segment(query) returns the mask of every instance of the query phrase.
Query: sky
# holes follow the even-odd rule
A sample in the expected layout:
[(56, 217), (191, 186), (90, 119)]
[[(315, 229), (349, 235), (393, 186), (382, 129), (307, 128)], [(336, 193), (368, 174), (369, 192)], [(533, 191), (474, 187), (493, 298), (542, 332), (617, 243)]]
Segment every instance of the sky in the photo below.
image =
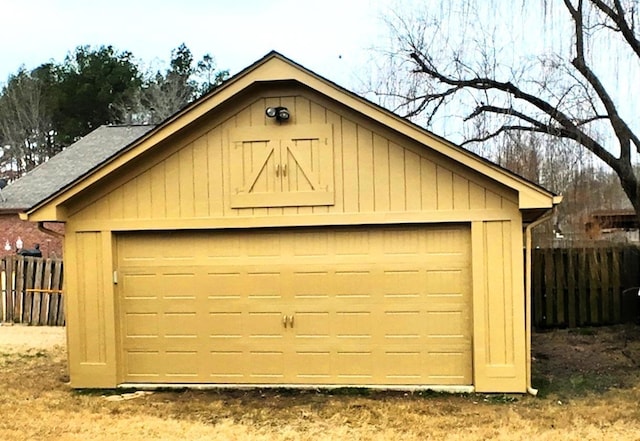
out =
[(386, 6), (383, 0), (110, 0), (0, 0), (0, 83), (5, 83), (9, 75), (18, 71), (21, 66), (31, 69), (49, 61), (62, 62), (66, 54), (81, 45), (111, 45), (119, 51), (130, 51), (145, 66), (156, 69), (169, 62), (171, 50), (185, 43), (198, 61), (206, 52), (214, 56), (220, 69), (229, 69), (232, 75), (253, 63), (271, 50), (275, 50), (321, 75), (347, 88), (354, 86), (359, 76), (366, 75), (367, 61), (381, 31), (381, 16)]

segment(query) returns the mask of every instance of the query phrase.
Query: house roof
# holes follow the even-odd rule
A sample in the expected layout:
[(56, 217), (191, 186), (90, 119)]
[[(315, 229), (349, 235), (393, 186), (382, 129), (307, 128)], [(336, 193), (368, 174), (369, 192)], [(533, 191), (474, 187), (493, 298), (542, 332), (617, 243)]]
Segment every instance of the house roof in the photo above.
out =
[(273, 51), (231, 78), (215, 90), (190, 104), (154, 128), (146, 127), (131, 128), (132, 131), (141, 130), (137, 134), (131, 133), (132, 137), (120, 140), (120, 145), (112, 149), (109, 154), (96, 159), (84, 171), (79, 170), (70, 177), (49, 190), (48, 194), (40, 193), (37, 202), (29, 204), (26, 213), (30, 220), (64, 219), (64, 214), (56, 211), (64, 202), (136, 157), (155, 147), (163, 140), (185, 128), (252, 86), (261, 83), (275, 83), (283, 81), (293, 81), (312, 89), (420, 143), (517, 191), (521, 210), (526, 213), (525, 220), (533, 220), (562, 200), (549, 191), (475, 154), (440, 137), (320, 76), (276, 52)]
[(29, 172), (3, 189), (0, 199), (0, 212), (18, 212), (26, 210), (36, 205), (84, 176), (116, 154), (124, 148), (154, 127), (150, 125), (138, 125), (134, 126), (102, 126), (87, 135), (47, 161)]

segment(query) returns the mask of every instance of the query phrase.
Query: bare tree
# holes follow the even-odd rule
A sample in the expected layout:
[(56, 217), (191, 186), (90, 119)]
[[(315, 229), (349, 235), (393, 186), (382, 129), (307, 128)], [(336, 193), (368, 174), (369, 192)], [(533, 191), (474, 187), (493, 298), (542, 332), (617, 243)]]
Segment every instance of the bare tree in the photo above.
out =
[(0, 155), (0, 173), (10, 177), (17, 177), (53, 156), (57, 151), (52, 150), (51, 125), (51, 118), (44, 102), (42, 87), (39, 81), (31, 76), (25, 70), (21, 70), (16, 74), (10, 77), (0, 96), (0, 144), (2, 155)]
[[(410, 14), (397, 13), (387, 22), (398, 44), (390, 52), (398, 76), (407, 75), (393, 87), (378, 94), (400, 112), (432, 127), (438, 115), (458, 113), (466, 123), (462, 144), (481, 143), (516, 132), (538, 134), (570, 142), (575, 146), (591, 153), (614, 171), (640, 220), (640, 179), (632, 164), (640, 150), (639, 123), (628, 105), (631, 97), (623, 91), (625, 75), (635, 80), (640, 64), (638, 0), (541, 0), (537, 2), (515, 2), (460, 0), (412, 11), (418, 18), (407, 18)], [(509, 24), (515, 20), (520, 24), (518, 29)], [(620, 66), (629, 66), (624, 72)]]
[(190, 50), (183, 44), (171, 52), (170, 68), (164, 72), (158, 71), (147, 75), (146, 79), (131, 101), (124, 103), (117, 103), (113, 106), (116, 113), (129, 123), (150, 123), (157, 124), (169, 117), (195, 99), (219, 86), (229, 75), (228, 70), (217, 70), (214, 57), (206, 53), (200, 61), (196, 63)]

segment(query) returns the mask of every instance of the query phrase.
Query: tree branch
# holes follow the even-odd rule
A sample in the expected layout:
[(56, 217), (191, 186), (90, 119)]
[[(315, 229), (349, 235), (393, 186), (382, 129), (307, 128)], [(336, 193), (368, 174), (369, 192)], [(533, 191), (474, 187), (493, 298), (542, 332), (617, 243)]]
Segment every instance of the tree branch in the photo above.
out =
[(571, 63), (582, 75), (595, 91), (606, 110), (610, 120), (613, 129), (620, 144), (620, 155), (622, 160), (628, 162), (630, 158), (630, 145), (631, 139), (637, 147), (640, 141), (633, 133), (626, 123), (620, 116), (616, 106), (606, 89), (600, 80), (587, 65), (584, 55), (584, 42), (583, 38), (584, 32), (583, 21), (582, 0), (579, 0), (578, 10), (571, 5), (569, 0), (564, 0), (565, 4), (571, 15), (575, 23), (576, 43), (576, 56)]
[(539, 132), (543, 132), (533, 127), (528, 126), (510, 125), (503, 125), (497, 130), (493, 132), (487, 133), (486, 135), (470, 138), (463, 141), (460, 145), (464, 146), (468, 144), (479, 142), (484, 142), (494, 138), (502, 133), (510, 131), (516, 131)]
[[(509, 94), (515, 98), (520, 99), (532, 105), (542, 111), (559, 124), (559, 128), (548, 124), (544, 126), (558, 130), (565, 134), (565, 137), (575, 140), (592, 152), (615, 170), (619, 170), (620, 166), (617, 159), (599, 143), (579, 128), (569, 116), (556, 107), (536, 96), (525, 92), (510, 82), (502, 82), (484, 77), (478, 77), (467, 79), (456, 79), (444, 75), (426, 63), (417, 52), (412, 52), (410, 56), (419, 66), (419, 71), (428, 75), (442, 83), (454, 87), (458, 90), (469, 88), (479, 90), (496, 90)], [(546, 131), (542, 133), (552, 133)]]
[(546, 127), (546, 125), (531, 117), (523, 113), (518, 111), (511, 107), (505, 108), (489, 105), (478, 106), (471, 114), (464, 118), (465, 122), (485, 112), (505, 115), (514, 116), (524, 121), (529, 122), (532, 126), (539, 127)]
[(614, 0), (616, 10), (613, 9), (601, 0), (591, 0), (593, 4), (605, 14), (618, 26), (618, 30), (622, 35), (636, 55), (640, 58), (640, 42), (636, 37), (634, 32), (625, 17), (623, 7), (619, 0)]

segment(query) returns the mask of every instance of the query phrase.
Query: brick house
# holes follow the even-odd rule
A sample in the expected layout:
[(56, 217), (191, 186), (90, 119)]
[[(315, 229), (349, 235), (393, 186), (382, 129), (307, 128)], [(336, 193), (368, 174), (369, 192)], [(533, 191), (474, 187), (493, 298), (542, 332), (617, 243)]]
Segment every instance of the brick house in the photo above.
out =
[[(19, 240), (24, 248), (34, 248), (37, 243), (44, 257), (62, 257), (62, 238), (54, 236), (39, 230), (36, 224), (26, 221), (21, 220), (19, 216), (20, 210), (8, 210), (0, 212), (0, 258), (9, 255), (16, 254), (17, 250), (16, 244)], [(61, 234), (65, 233), (63, 224), (52, 224), (51, 229)]]

